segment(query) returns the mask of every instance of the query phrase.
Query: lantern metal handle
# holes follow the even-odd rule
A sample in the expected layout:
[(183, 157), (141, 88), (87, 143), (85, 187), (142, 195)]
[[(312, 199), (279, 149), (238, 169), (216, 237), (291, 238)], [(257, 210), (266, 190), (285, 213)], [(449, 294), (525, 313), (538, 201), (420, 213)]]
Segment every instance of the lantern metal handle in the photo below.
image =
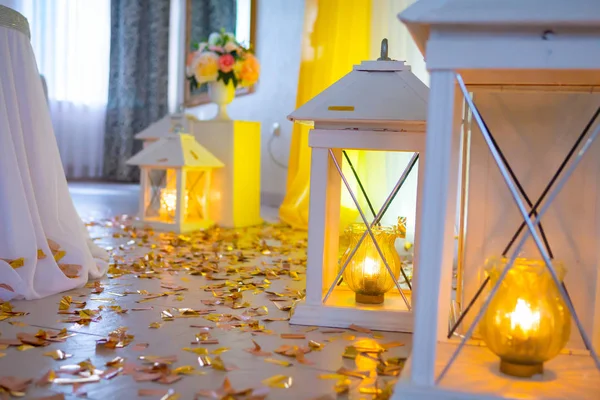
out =
[(380, 56), (377, 60), (378, 61), (391, 61), (391, 60), (388, 56), (388, 42), (387, 38), (384, 38), (381, 43), (381, 47)]

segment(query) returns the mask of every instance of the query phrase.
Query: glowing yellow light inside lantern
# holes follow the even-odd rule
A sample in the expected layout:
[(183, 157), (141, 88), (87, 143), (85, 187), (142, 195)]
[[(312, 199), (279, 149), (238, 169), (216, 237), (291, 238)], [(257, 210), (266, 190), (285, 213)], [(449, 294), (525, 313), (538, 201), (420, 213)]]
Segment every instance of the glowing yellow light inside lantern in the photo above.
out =
[(520, 330), (523, 334), (528, 335), (531, 330), (539, 330), (540, 316), (540, 311), (533, 312), (527, 302), (522, 299), (518, 299), (515, 309), (509, 315), (511, 326), (511, 330), (514, 331)]
[[(570, 314), (554, 282), (543, 261), (519, 258), (504, 279), (485, 313), (480, 325), (480, 332), (485, 343), (501, 359), (500, 370), (508, 375), (527, 377), (543, 373), (543, 363), (555, 357), (568, 342), (571, 327)], [(489, 260), (486, 266), (492, 285), (496, 283), (507, 260)], [(564, 278), (565, 268), (557, 261), (554, 265), (560, 280)]]
[[(176, 209), (178, 198), (176, 189), (165, 188), (161, 190), (160, 195), (160, 214), (161, 218), (170, 218), (174, 217)], [(186, 192), (184, 200), (184, 208), (183, 206), (184, 214), (182, 215), (186, 216), (188, 212), (188, 204), (189, 196)]]
[[(349, 288), (356, 293), (355, 298), (358, 303), (379, 304), (384, 301), (384, 294), (394, 287), (394, 283), (369, 234), (360, 245), (344, 271), (343, 278)], [(398, 236), (397, 230), (392, 228), (375, 226), (372, 230), (376, 240), (389, 266), (397, 279), (400, 273), (401, 262), (394, 246), (395, 241)], [(348, 247), (341, 259), (340, 265), (344, 265), (366, 229), (365, 224), (353, 224), (346, 231), (349, 241)]]

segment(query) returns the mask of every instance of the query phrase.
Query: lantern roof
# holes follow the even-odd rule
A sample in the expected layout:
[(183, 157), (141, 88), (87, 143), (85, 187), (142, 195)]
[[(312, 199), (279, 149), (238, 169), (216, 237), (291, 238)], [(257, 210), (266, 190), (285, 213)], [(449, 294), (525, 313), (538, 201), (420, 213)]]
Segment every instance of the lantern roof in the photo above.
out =
[(127, 161), (127, 165), (166, 167), (180, 168), (182, 167), (203, 168), (219, 168), (225, 166), (221, 161), (195, 140), (194, 136), (180, 133), (164, 137), (148, 146)]
[[(169, 114), (157, 121), (153, 123), (135, 135), (135, 139), (141, 140), (154, 139), (159, 139), (163, 137), (168, 136), (178, 131), (183, 132), (189, 131), (189, 120), (197, 119), (195, 117), (189, 114), (178, 113), (176, 114)], [(180, 126), (178, 130), (177, 127), (178, 123)]]
[(473, 26), (492, 26), (496, 29), (501, 26), (510, 27), (536, 27), (540, 28), (575, 27), (600, 27), (600, 1), (595, 0), (451, 0), (418, 0), (399, 15), (400, 20), (406, 24), (421, 52), (425, 55), (425, 45), (429, 38), (431, 27), (436, 25), (441, 26), (459, 26), (463, 29)]
[(386, 55), (382, 50), (382, 57), (376, 61), (364, 61), (359, 65), (354, 65), (353, 70), (319, 94), (297, 109), (288, 116), (288, 120), (311, 124), (316, 122), (340, 124), (350, 124), (354, 122), (370, 123), (417, 122), (424, 124), (427, 116), (428, 87), (415, 75), (411, 71), (410, 66), (401, 61), (390, 60), (387, 56), (387, 41), (385, 41)]

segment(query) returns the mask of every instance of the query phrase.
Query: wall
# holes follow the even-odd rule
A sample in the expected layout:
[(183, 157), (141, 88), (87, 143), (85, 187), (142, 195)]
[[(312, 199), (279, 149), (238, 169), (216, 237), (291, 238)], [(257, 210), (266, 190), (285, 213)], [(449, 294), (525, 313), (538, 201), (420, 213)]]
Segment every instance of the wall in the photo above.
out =
[[(262, 127), (262, 147), (261, 183), (262, 200), (264, 204), (279, 206), (285, 193), (287, 170), (278, 165), (269, 155), (269, 141), (272, 137), (272, 128), (274, 123), (280, 124), (280, 135), (272, 140), (272, 153), (276, 160), (286, 165), (288, 159), (292, 125), (285, 117), (295, 109), (300, 61), (300, 51), (304, 13), (304, 0), (255, 0), (258, 4), (257, 22), (256, 55), (261, 64), (261, 78), (255, 93), (237, 98), (227, 108), (232, 119), (261, 121)], [(170, 62), (170, 102), (172, 109), (181, 103), (183, 76), (179, 71), (183, 71), (184, 32), (185, 28), (183, 8), (186, 0), (172, 0), (172, 22), (171, 26), (173, 50)], [(210, 119), (216, 112), (216, 105), (203, 105), (185, 111), (203, 119)]]

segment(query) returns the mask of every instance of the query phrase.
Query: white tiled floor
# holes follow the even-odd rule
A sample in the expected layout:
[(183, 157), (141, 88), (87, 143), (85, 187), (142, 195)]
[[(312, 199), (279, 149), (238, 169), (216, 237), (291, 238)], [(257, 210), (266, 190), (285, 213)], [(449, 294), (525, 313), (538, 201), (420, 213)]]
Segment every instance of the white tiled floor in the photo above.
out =
[[(375, 367), (377, 362), (361, 355), (354, 360), (341, 357), (345, 347), (362, 338), (381, 343), (396, 341), (407, 343), (402, 347), (394, 347), (385, 353), (385, 357), (405, 357), (409, 352), (410, 335), (391, 333), (364, 334), (349, 331), (345, 334), (326, 334), (320, 329), (306, 333), (306, 340), (280, 339), (280, 333), (307, 331), (306, 327), (290, 325), (286, 322), (266, 322), (262, 323), (274, 334), (253, 336), (250, 332), (242, 332), (238, 329), (224, 330), (202, 317), (176, 319), (172, 321), (161, 321), (160, 311), (187, 307), (195, 309), (216, 308), (216, 313), (240, 315), (248, 309), (233, 310), (223, 305), (211, 307), (202, 304), (202, 300), (214, 299), (212, 294), (200, 287), (224, 281), (209, 281), (200, 275), (190, 275), (183, 269), (160, 272), (160, 279), (141, 279), (132, 274), (101, 281), (106, 290), (100, 294), (91, 294), (88, 287), (40, 300), (12, 302), (15, 310), (29, 312), (26, 316), (0, 321), (0, 339), (14, 338), (18, 332), (36, 333), (40, 329), (68, 329), (77, 334), (63, 343), (53, 343), (48, 346), (19, 352), (14, 346), (0, 352), (6, 354), (0, 361), (0, 376), (12, 376), (37, 379), (51, 369), (57, 370), (61, 365), (76, 364), (89, 358), (98, 369), (106, 369), (105, 363), (117, 356), (125, 358), (128, 364), (142, 365), (138, 358), (142, 355), (170, 356), (175, 355), (179, 358), (172, 368), (189, 365), (205, 374), (184, 376), (180, 381), (170, 385), (148, 382), (136, 382), (131, 375), (122, 374), (111, 379), (85, 385), (82, 389), (90, 399), (137, 399), (139, 389), (172, 389), (184, 399), (193, 399), (197, 391), (219, 388), (227, 376), (235, 389), (260, 387), (263, 379), (282, 374), (294, 378), (290, 389), (271, 388), (267, 399), (314, 399), (327, 394), (335, 397), (335, 380), (318, 378), (320, 374), (333, 373), (343, 366), (353, 370), (370, 371), (370, 379), (351, 378), (350, 393), (340, 398), (373, 399), (372, 395), (360, 393), (359, 387), (372, 387), (376, 379), (380, 386), (394, 377), (376, 377)], [(122, 214), (134, 215), (137, 207), (137, 185), (86, 184), (71, 184), (72, 194), (77, 208), (85, 220), (93, 219), (97, 221)], [(211, 337), (220, 340), (218, 345), (195, 346), (210, 349), (229, 347), (221, 356), (226, 366), (236, 366), (234, 370), (227, 372), (198, 366), (197, 355), (181, 349), (189, 346), (201, 330), (190, 325), (211, 326)], [(286, 367), (265, 362), (261, 358), (242, 350), (252, 347), (252, 339), (256, 340), (265, 351), (271, 351), (284, 344), (306, 346), (309, 339), (325, 344), (323, 350), (309, 352), (306, 357), (310, 364), (300, 364), (294, 359), (275, 354), (271, 358), (292, 362), (294, 366)], [(61, 322), (66, 316), (57, 314), (59, 301), (66, 293), (76, 300), (85, 300), (87, 309), (117, 305), (129, 310), (122, 314), (105, 309), (100, 312), (101, 319), (86, 326)], [(124, 348), (110, 350), (96, 345), (96, 341), (117, 328), (125, 326), (134, 337), (133, 342)], [(264, 292), (244, 291), (243, 299), (249, 301), (252, 307), (267, 306), (271, 318), (286, 317), (288, 313), (279, 310)], [(120, 255), (118, 246), (131, 239), (113, 237), (113, 233), (122, 231), (117, 228), (109, 228), (103, 223), (90, 229), (101, 245), (114, 247)], [(305, 249), (282, 256), (275, 251), (271, 254), (251, 259), (249, 264), (262, 269), (277, 264), (282, 258), (294, 262), (305, 257)], [(160, 283), (169, 283), (187, 288), (178, 299), (176, 295), (160, 297), (144, 303), (136, 303), (144, 297), (138, 293), (122, 296), (123, 292), (142, 290), (152, 293), (165, 292)], [(36, 386), (31, 384), (25, 398), (33, 398), (54, 393), (64, 393), (67, 398), (74, 398), (72, 385), (58, 385)], [(293, 281), (287, 276), (272, 280), (268, 290), (281, 293), (287, 288), (304, 288), (304, 277), (301, 273), (301, 281)], [(59, 362), (42, 354), (55, 349), (60, 349), (74, 356)], [(264, 209), (264, 216), (268, 221), (276, 219), (276, 210)], [(147, 252), (147, 248), (140, 247), (134, 251), (125, 252), (128, 257)], [(305, 239), (305, 234), (283, 231), (288, 237), (296, 235), (298, 240)], [(140, 352), (134, 347), (138, 343), (148, 343), (148, 347)], [(151, 322), (162, 322), (160, 329), (148, 329)], [(152, 310), (132, 311), (135, 307), (152, 307)], [(225, 262), (218, 265), (220, 273), (224, 272)], [(13, 326), (8, 322), (22, 322)], [(295, 266), (302, 271), (304, 266)]]

